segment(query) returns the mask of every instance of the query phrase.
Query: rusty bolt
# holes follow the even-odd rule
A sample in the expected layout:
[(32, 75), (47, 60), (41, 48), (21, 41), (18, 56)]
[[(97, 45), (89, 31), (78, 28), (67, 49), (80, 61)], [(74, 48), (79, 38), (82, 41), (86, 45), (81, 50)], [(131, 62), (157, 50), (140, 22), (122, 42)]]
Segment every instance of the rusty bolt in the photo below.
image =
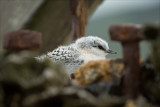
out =
[(38, 48), (39, 48), (40, 45), (42, 40), (41, 35), (41, 33), (33, 31), (25, 30), (15, 30), (17, 31), (12, 31), (8, 33), (4, 36), (3, 43), (3, 48), (10, 51), (14, 51), (29, 50), (34, 50)]
[(139, 43), (142, 39), (143, 41), (143, 36), (141, 34), (141, 26), (137, 25), (114, 25), (109, 28), (110, 35), (112, 40), (119, 41), (122, 43), (123, 51), (124, 70), (124, 78), (123, 82), (124, 90), (125, 95), (130, 98), (137, 98), (140, 92), (138, 86), (139, 88), (140, 80), (140, 74), (139, 76), (140, 71), (139, 58), (140, 58), (139, 53)]

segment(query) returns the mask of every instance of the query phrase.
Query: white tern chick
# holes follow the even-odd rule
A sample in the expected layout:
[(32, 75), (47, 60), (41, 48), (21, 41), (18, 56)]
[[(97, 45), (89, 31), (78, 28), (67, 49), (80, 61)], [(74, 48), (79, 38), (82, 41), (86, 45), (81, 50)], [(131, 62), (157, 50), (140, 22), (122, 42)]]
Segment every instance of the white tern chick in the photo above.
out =
[(106, 58), (104, 57), (108, 54), (115, 54), (117, 53), (109, 49), (108, 43), (102, 39), (98, 37), (92, 36), (86, 36), (88, 37), (83, 37), (78, 39), (73, 43), (67, 46), (61, 46), (51, 52), (49, 52), (45, 55), (44, 55), (37, 57), (38, 60), (42, 60), (46, 57), (47, 57), (56, 62), (58, 61), (63, 62), (68, 72), (69, 73), (73, 73), (77, 67), (79, 67), (82, 63), (87, 62), (93, 60), (101, 60)]

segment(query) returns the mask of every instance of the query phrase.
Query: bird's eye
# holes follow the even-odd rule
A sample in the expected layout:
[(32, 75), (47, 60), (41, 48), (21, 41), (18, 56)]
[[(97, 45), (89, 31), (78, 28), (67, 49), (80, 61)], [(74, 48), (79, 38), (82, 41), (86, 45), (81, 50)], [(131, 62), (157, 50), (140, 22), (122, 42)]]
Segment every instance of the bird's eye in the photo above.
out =
[(104, 51), (106, 50), (100, 45), (98, 45), (98, 48)]

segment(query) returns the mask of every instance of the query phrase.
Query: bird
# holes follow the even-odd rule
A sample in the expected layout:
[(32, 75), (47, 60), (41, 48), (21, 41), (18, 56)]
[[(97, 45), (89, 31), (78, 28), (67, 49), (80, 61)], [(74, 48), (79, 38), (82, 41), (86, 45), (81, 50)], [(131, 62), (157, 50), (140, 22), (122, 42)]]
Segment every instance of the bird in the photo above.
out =
[(35, 57), (39, 60), (42, 60), (47, 57), (48, 58), (52, 60), (54, 62), (62, 62), (65, 66), (69, 74), (73, 73), (76, 69), (77, 68), (84, 63), (89, 62), (87, 61), (100, 60), (106, 59), (106, 55), (109, 54), (114, 54), (118, 53), (111, 50), (110, 50), (107, 42), (101, 38), (97, 36), (85, 36), (78, 39), (74, 42), (66, 46), (60, 46), (52, 51), (47, 53), (48, 54), (41, 55), (43, 56)]

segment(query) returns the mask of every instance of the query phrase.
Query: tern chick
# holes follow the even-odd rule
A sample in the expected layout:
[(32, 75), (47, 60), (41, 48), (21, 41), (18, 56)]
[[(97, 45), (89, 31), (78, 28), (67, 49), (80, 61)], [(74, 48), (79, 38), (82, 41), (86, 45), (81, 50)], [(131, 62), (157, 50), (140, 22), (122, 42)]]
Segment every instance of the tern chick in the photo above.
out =
[(78, 67), (85, 62), (87, 62), (93, 60), (103, 60), (107, 54), (115, 54), (117, 53), (109, 49), (108, 43), (102, 39), (98, 37), (92, 36), (86, 36), (88, 37), (83, 37), (78, 39), (73, 43), (67, 46), (61, 46), (51, 52), (49, 52), (45, 55), (43, 55), (35, 58), (39, 59), (37, 60), (42, 60), (47, 57), (51, 59), (52, 61), (56, 62), (58, 61), (64, 63), (64, 64), (66, 68), (69, 73), (73, 73), (77, 67)]

